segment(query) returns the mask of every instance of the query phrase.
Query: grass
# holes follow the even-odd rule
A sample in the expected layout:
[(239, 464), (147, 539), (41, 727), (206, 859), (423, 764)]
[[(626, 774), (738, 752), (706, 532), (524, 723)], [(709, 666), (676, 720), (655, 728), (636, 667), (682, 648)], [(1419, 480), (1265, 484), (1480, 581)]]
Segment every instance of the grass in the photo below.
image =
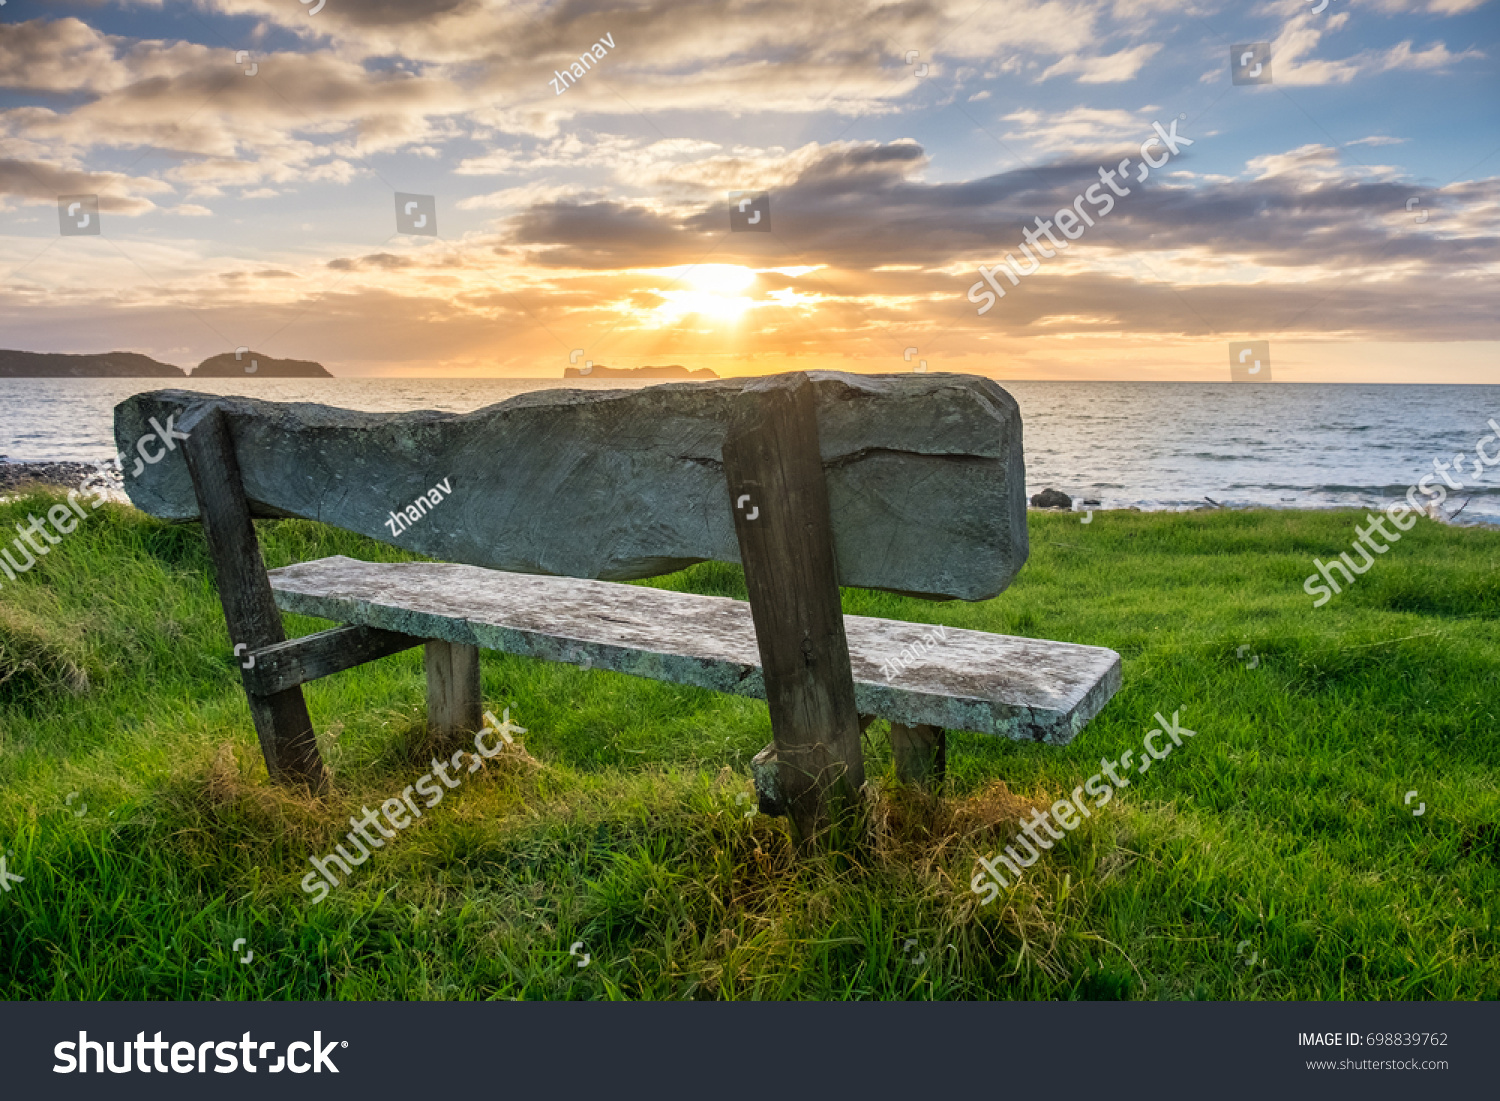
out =
[[(486, 707), (510, 707), (530, 757), (500, 756), (313, 906), (299, 886), (311, 855), (327, 854), (361, 807), (394, 796), (428, 769), (419, 650), (310, 684), (306, 694), (336, 786), (323, 802), (271, 787), (259, 758), (200, 532), (108, 505), (0, 594), (0, 850), (23, 881), (0, 893), (0, 999), (860, 998), (1472, 999), (1500, 996), (1500, 741), (1496, 720), (1500, 641), (1500, 534), (1420, 523), (1354, 585), (1320, 610), (1300, 588), (1313, 560), (1349, 548), (1357, 514), (1280, 512), (1098, 513), (1087, 527), (1071, 514), (1032, 514), (1032, 558), (1010, 590), (991, 602), (937, 604), (850, 589), (846, 611), (1113, 647), (1124, 656), (1124, 689), (1069, 748), (952, 735), (947, 796), (936, 802), (894, 784), (883, 722), (865, 736), (874, 793), (870, 839), (843, 853), (796, 860), (783, 821), (746, 816), (749, 760), (772, 736), (763, 703), (492, 653), (482, 659)], [(968, 888), (976, 857), (997, 851), (1023, 812), (1061, 797), (1140, 740), (1159, 710), (1199, 733), (1057, 845), (990, 907)], [(258, 527), (271, 566), (333, 554), (395, 561), (398, 551), (318, 525), (287, 520)], [(663, 588), (745, 597), (739, 570), (709, 563), (651, 583)], [(0, 507), (0, 531), (61, 498), (37, 493)], [(288, 616), (292, 635), (328, 625)]]

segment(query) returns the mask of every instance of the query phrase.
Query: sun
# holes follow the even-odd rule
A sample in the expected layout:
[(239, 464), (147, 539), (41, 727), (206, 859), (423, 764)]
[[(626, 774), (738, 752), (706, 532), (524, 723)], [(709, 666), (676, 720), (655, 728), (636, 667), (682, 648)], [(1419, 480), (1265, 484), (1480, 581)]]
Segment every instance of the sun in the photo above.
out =
[(705, 264), (683, 268), (665, 269), (659, 273), (673, 277), (672, 285), (656, 292), (663, 300), (655, 311), (663, 323), (673, 322), (689, 314), (697, 314), (720, 322), (736, 322), (755, 305), (754, 300), (741, 294), (756, 280), (756, 273), (747, 267), (730, 264)]
[(685, 274), (686, 280), (698, 290), (723, 295), (737, 295), (755, 281), (756, 275), (754, 271), (741, 265), (725, 264), (694, 265)]

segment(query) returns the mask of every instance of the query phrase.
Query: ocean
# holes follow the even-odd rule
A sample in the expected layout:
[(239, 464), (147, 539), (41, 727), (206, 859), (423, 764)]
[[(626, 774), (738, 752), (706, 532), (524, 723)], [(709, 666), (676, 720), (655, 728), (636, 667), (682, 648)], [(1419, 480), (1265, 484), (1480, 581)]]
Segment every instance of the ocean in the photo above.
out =
[[(1487, 435), (1500, 435), (1500, 386), (1088, 382), (1002, 382), (1022, 409), (1028, 494), (1050, 487), (1113, 509), (1178, 510), (1206, 506), (1208, 497), (1222, 505), (1288, 508), (1378, 507), (1404, 497), (1408, 487), (1435, 471), (1434, 462), (1464, 456), (1443, 508), (1460, 522), (1500, 524), (1500, 466), (1485, 467), (1475, 459), (1476, 445)], [(309, 401), (369, 411), (425, 409), (467, 412), (525, 392), (556, 388), (628, 389), (649, 383), (585, 379), (344, 379), (308, 380), (0, 379), (0, 455), (11, 461), (100, 461), (113, 456), (112, 409), (132, 393), (169, 387), (285, 401)], [(1500, 456), (1500, 439), (1484, 443), (1488, 454)]]

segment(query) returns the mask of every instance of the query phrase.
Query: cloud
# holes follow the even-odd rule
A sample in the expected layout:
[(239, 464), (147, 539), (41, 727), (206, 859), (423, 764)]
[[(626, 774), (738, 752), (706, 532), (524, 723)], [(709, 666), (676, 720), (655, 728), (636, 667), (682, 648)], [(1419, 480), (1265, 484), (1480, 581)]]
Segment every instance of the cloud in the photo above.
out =
[(1134, 111), (1118, 108), (1073, 107), (1061, 111), (1049, 112), (1033, 109), (1021, 109), (1003, 116), (1005, 121), (1017, 124), (1002, 135), (1003, 140), (1017, 142), (1051, 152), (1063, 150), (1079, 151), (1129, 141), (1133, 135), (1138, 142), (1143, 132), (1149, 132), (1155, 108), (1149, 107)]
[(1109, 55), (1086, 57), (1070, 54), (1044, 70), (1039, 79), (1046, 80), (1052, 76), (1074, 72), (1079, 73), (1078, 82), (1083, 83), (1102, 83), (1121, 82), (1134, 79), (1146, 63), (1162, 49), (1161, 43), (1144, 43)]
[(231, 49), (108, 36), (72, 18), (0, 26), (0, 86), (41, 93), (66, 93), (74, 102), (64, 105), (29, 104), (0, 112), (0, 127), (9, 145), (47, 151), (54, 159), (77, 158), (100, 148), (143, 148), (167, 153), (184, 162), (165, 174), (210, 195), (231, 184), (350, 178), (351, 171), (336, 159), (449, 139), (459, 131), (442, 116), (460, 114), (471, 102), (469, 94), (448, 80), (391, 67), (370, 69), (325, 50), (252, 52), (258, 72), (250, 77)]
[[(1409, 39), (1383, 50), (1369, 49), (1340, 60), (1325, 60), (1312, 57), (1325, 33), (1343, 26), (1350, 17), (1347, 12), (1320, 23), (1310, 12), (1304, 11), (1292, 17), (1272, 44), (1271, 52), (1275, 83), (1287, 85), (1317, 85), (1350, 83), (1358, 77), (1400, 70), (1442, 71), (1460, 62), (1485, 58), (1483, 51), (1473, 47), (1456, 54), (1449, 51), (1443, 42), (1435, 42), (1423, 49), (1414, 49)], [(1215, 72), (1215, 79), (1222, 79), (1221, 73)]]
[(17, 24), (0, 24), (0, 87), (22, 90), (67, 93), (77, 91), (101, 91), (119, 86), (125, 78), (116, 64), (117, 46), (104, 35), (74, 17), (52, 21), (34, 20)]
[(1369, 5), (1385, 14), (1416, 12), (1447, 16), (1461, 15), (1483, 6), (1488, 0), (1365, 0)]
[(671, 213), (646, 206), (603, 199), (595, 201), (560, 201), (536, 204), (517, 216), (508, 224), (507, 240), (519, 246), (542, 246), (530, 249), (533, 262), (546, 266), (605, 269), (665, 266), (682, 261), (683, 256), (704, 253), (709, 243), (703, 230), (694, 231)]
[[(203, 0), (213, 12), (255, 18), (325, 47), (343, 61), (387, 65), (395, 57), (410, 75), (461, 82), (478, 100), (462, 109), (468, 120), (511, 133), (551, 137), (579, 115), (631, 116), (671, 111), (834, 113), (853, 115), (890, 113), (921, 87), (903, 61), (903, 50), (918, 49), (944, 73), (950, 65), (969, 73), (968, 61), (1009, 70), (1029, 58), (1083, 57), (1094, 49), (1105, 8), (1078, 0), (1016, 0), (976, 6), (968, 0), (925, 0), (912, 4), (826, 10), (795, 0), (710, 0), (686, 6), (671, 0), (521, 7), (466, 0), (428, 0), (404, 5), (393, 0), (346, 0), (331, 4), (316, 17), (285, 0)], [(581, 83), (558, 96), (549, 85), (550, 77), (606, 32), (618, 44)], [(1117, 80), (1157, 47), (1135, 46), (1111, 57), (1075, 62), (1086, 80)]]
[(418, 267), (419, 263), (415, 258), (398, 256), (390, 253), (379, 253), (357, 258), (340, 258), (328, 262), (327, 267), (332, 270), (343, 271), (370, 271), (374, 270), (397, 271)]
[[(116, 291), (118, 309), (161, 309), (173, 302), (229, 319), (253, 303), (262, 323), (293, 316), (320, 335), (365, 347), (370, 325), (397, 343), (374, 354), (430, 362), (431, 351), (411, 334), (388, 331), (391, 317), (421, 319), (420, 330), (453, 326), (452, 353), (467, 363), (497, 324), (552, 332), (577, 347), (588, 339), (578, 326), (648, 341), (668, 323), (687, 347), (709, 349), (717, 330), (694, 312), (705, 296), (692, 288), (692, 264), (738, 264), (758, 271), (739, 337), (746, 353), (766, 354), (790, 340), (810, 354), (858, 348), (874, 355), (885, 326), (952, 328), (955, 346), (1000, 334), (1174, 333), (1205, 336), (1227, 328), (1280, 325), (1318, 301), (1316, 324), (1323, 331), (1376, 340), (1446, 332), (1444, 339), (1496, 339), (1484, 272), (1500, 262), (1500, 180), (1436, 189), (1413, 186), (1395, 168), (1347, 166), (1334, 148), (1318, 145), (1256, 156), (1237, 177), (1197, 177), (1183, 169), (1131, 187), (1112, 213), (1008, 295), (989, 317), (975, 317), (963, 296), (978, 266), (1014, 249), (1023, 229), (1097, 183), (1099, 166), (1137, 149), (1140, 135), (1127, 111), (1090, 131), (1130, 130), (1128, 144), (1095, 157), (1063, 153), (1035, 165), (968, 180), (927, 182), (928, 151), (913, 141), (812, 143), (787, 151), (737, 149), (732, 155), (773, 178), (770, 235), (730, 233), (718, 166), (683, 174), (680, 198), (622, 199), (598, 190), (513, 189), (497, 230), (450, 243), (328, 257), (316, 263), (336, 280), (297, 265), (217, 271), (211, 254), (150, 263), (162, 286)], [(682, 148), (609, 139), (568, 148), (568, 157), (588, 158), (602, 147), (671, 164)], [(1405, 203), (1414, 195), (1433, 216), (1419, 229)], [(517, 336), (507, 347), (543, 348)]]
[(142, 197), (141, 193), (159, 194), (172, 191), (170, 185), (150, 178), (132, 177), (116, 172), (98, 172), (62, 167), (42, 162), (0, 158), (0, 194), (50, 202), (65, 194), (95, 194), (99, 196), (101, 212), (136, 216), (155, 208), (155, 204)]
[[(945, 334), (970, 355), (1109, 333), (1134, 343), (1305, 322), (1319, 332), (1377, 339), (1497, 339), (1485, 276), (1500, 264), (1500, 188), (1488, 179), (1436, 189), (1411, 185), (1412, 164), (1361, 167), (1325, 145), (1294, 146), (1264, 126), (1243, 137), (1238, 109), (1220, 137), (1184, 126), (1199, 145), (1141, 187), (981, 319), (963, 297), (977, 266), (1014, 249), (1024, 226), (1068, 203), (1180, 108), (1160, 108), (1222, 7), (1195, 0), (915, 0), (897, 5), (810, 7), (800, 0), (591, 0), (541, 7), (466, 0), (331, 0), (317, 17), (292, 0), (197, 0), (202, 21), (182, 30), (149, 4), (126, 0), (140, 37), (110, 34), (71, 17), (0, 26), (0, 85), (17, 93), (0, 113), (0, 193), (50, 205), (59, 193), (102, 194), (107, 213), (178, 213), (151, 225), (163, 238), (118, 241), (140, 269), (80, 238), (41, 257), (26, 237), (0, 235), (0, 261), (29, 267), (0, 303), (0, 325), (65, 333), (170, 334), (172, 349), (202, 338), (206, 355), (281, 330), (281, 353), (450, 372), (502, 368), (535, 375), (581, 344), (601, 363), (627, 356), (744, 356), (736, 364), (890, 356), (891, 333)], [(1426, 37), (1425, 19), (1475, 8), (1465, 0), (1341, 0), (1315, 21), (1302, 0), (1274, 0), (1252, 14), (1274, 16), (1276, 83), (1342, 83), (1393, 71), (1443, 74), (1484, 55)], [(391, 188), (440, 194), (446, 238), (387, 240), (348, 209), (376, 197), (388, 221)], [(756, 273), (734, 327), (712, 320), (713, 293), (693, 285), (693, 265), (740, 265)], [(1351, 146), (1392, 147), (1408, 139), (1385, 134), (1392, 81), (1370, 80), (1371, 107), (1351, 105)], [(607, 31), (618, 45), (580, 84), (558, 97), (546, 83), (552, 69)], [(770, 190), (772, 234), (729, 233), (728, 191)], [(255, 78), (225, 45), (157, 39), (207, 28), (254, 46)], [(1031, 166), (1014, 163), (962, 123), (964, 112)], [(903, 58), (913, 48), (934, 65), (931, 79), (916, 80)], [(1416, 132), (1401, 153), (1420, 166), (1431, 136)], [(53, 228), (45, 204), (16, 220)], [(931, 118), (951, 104), (962, 136)], [(1415, 12), (1394, 30), (1369, 14)], [(1405, 204), (1415, 196), (1432, 217), (1419, 225)]]
[(1439, 70), (1461, 61), (1485, 59), (1488, 55), (1476, 48), (1467, 49), (1457, 54), (1451, 53), (1443, 43), (1434, 43), (1424, 50), (1413, 50), (1411, 40), (1406, 40), (1374, 57), (1374, 63), (1380, 71), (1391, 71), (1400, 69), (1421, 70)]
[[(1500, 206), (1485, 209), (1477, 194), (1500, 201), (1500, 188), (1493, 180), (1463, 203), (1477, 220), (1452, 237), (1411, 235), (1404, 201), (1416, 193), (1429, 205), (1446, 206), (1456, 193), (1415, 187), (1398, 179), (1396, 170), (1344, 166), (1336, 149), (1311, 144), (1285, 154), (1268, 154), (1250, 161), (1243, 178), (1193, 184), (1158, 180), (1136, 186), (1070, 260), (1088, 256), (1104, 261), (1182, 249), (1193, 253), (1199, 265), (1231, 271), (1238, 267), (1343, 272), (1368, 267), (1373, 273), (1389, 250), (1430, 273), (1500, 260)], [(1099, 161), (1065, 159), (967, 182), (926, 184), (913, 178), (927, 155), (913, 144), (842, 143), (799, 154), (803, 163), (797, 177), (771, 193), (772, 233), (797, 256), (818, 261), (831, 273), (890, 271), (895, 264), (929, 282), (933, 271), (993, 258), (1013, 244), (1037, 213), (1058, 209), (1098, 181)], [(616, 272), (679, 263), (714, 246), (713, 262), (751, 262), (749, 234), (724, 236), (728, 216), (723, 201), (679, 207), (622, 204), (609, 198), (538, 203), (507, 224), (504, 239), (547, 267)]]

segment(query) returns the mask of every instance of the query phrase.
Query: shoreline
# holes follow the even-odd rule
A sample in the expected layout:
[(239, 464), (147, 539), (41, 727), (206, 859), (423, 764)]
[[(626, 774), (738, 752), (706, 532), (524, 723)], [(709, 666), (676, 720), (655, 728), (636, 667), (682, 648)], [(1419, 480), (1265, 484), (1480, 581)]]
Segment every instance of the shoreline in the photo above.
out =
[(99, 472), (99, 464), (71, 461), (35, 462), (11, 462), (0, 457), (0, 493), (12, 493), (34, 486), (48, 486), (66, 488), (75, 488), (86, 478)]

